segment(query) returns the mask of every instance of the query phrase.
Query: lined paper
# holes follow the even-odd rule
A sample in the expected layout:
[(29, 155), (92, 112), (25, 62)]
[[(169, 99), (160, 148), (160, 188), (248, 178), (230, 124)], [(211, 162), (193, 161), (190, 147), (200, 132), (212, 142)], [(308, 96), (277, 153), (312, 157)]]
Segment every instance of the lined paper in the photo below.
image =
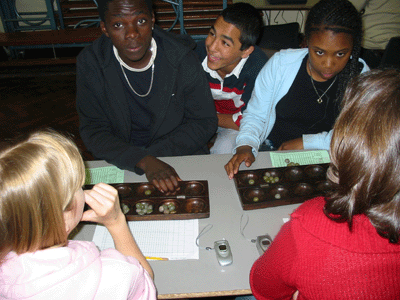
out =
[[(145, 256), (168, 258), (170, 260), (176, 260), (199, 259), (199, 249), (196, 245), (195, 241), (198, 235), (199, 227), (199, 219), (192, 220), (144, 221), (132, 221), (128, 222), (131, 231), (137, 243)], [(114, 248), (114, 244), (111, 236), (105, 226), (97, 224), (93, 239), (93, 242), (102, 250), (109, 248)]]

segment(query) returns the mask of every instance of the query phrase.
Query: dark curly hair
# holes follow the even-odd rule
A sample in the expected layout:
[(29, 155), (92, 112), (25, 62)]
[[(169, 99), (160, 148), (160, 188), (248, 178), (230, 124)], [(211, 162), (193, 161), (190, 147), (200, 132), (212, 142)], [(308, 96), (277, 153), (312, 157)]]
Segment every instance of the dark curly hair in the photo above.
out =
[[(114, 1), (116, 0), (97, 0), (97, 6), (100, 18), (104, 23), (105, 21), (105, 16), (108, 10), (108, 7), (109, 3)], [(150, 13), (154, 12), (153, 11), (152, 6), (152, 0), (143, 0), (146, 4), (148, 8)]]
[(337, 188), (326, 202), (325, 213), (329, 218), (338, 222), (347, 222), (351, 230), (353, 217), (358, 214), (365, 214), (381, 236), (387, 239), (392, 243), (398, 243), (400, 231), (400, 71), (395, 69), (381, 70), (376, 69), (359, 75), (350, 82), (344, 96), (342, 104), (342, 110), (334, 126), (330, 149), (331, 165), (328, 171), (328, 178), (337, 184)]
[(338, 82), (337, 101), (340, 103), (349, 80), (360, 73), (362, 69), (362, 65), (359, 61), (361, 48), (362, 32), (362, 22), (361, 15), (352, 4), (347, 0), (321, 0), (310, 9), (305, 25), (305, 38), (307, 42), (310, 38), (311, 34), (315, 32), (329, 30), (338, 33), (347, 33), (351, 35), (353, 39), (353, 48), (351, 53), (351, 57), (343, 70), (338, 75)]

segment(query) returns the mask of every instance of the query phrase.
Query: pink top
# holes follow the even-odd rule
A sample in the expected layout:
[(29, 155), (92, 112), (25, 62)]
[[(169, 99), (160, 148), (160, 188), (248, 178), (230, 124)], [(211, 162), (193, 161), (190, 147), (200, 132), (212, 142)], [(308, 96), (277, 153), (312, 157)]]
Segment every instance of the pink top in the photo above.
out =
[(0, 299), (33, 299), (37, 300), (60, 299), (111, 299), (115, 300), (122, 299), (156, 299), (156, 291), (153, 281), (147, 272), (135, 258), (123, 255), (114, 249), (108, 249), (100, 252), (93, 242), (77, 241), (69, 241), (69, 246), (42, 250), (32, 253), (25, 253), (18, 256), (12, 251), (6, 256), (6, 260), (0, 267)]

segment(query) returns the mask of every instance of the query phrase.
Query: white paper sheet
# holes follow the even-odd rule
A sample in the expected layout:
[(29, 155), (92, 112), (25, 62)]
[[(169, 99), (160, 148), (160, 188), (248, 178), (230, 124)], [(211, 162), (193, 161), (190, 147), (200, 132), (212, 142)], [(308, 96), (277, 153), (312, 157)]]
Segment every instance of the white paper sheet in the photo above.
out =
[[(176, 260), (199, 259), (199, 249), (196, 245), (195, 241), (198, 235), (199, 227), (199, 219), (192, 220), (148, 221), (132, 221), (128, 222), (131, 231), (137, 243), (145, 256), (167, 258), (170, 260)], [(111, 236), (106, 228), (101, 225), (97, 225), (93, 238), (93, 242), (102, 250), (109, 248), (114, 248), (114, 244)]]

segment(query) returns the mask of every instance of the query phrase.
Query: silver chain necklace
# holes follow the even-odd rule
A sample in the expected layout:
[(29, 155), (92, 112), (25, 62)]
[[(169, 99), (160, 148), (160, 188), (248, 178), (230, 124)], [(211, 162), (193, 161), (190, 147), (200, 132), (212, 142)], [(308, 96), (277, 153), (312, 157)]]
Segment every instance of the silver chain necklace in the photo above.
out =
[(317, 101), (320, 105), (323, 101), (322, 98), (328, 91), (333, 85), (335, 82), (337, 78), (337, 76), (335, 76), (335, 78), (333, 82), (331, 84), (325, 91), (321, 96), (319, 94), (314, 84), (314, 81), (312, 77), (312, 72), (310, 63), (307, 65), (309, 66), (311, 82), (314, 89), (316, 93), (319, 98), (318, 97)]
[(144, 97), (148, 96), (151, 90), (153, 85), (154, 73), (154, 62), (152, 65), (152, 70), (151, 81), (149, 89), (146, 94), (141, 95), (134, 90), (130, 83), (124, 70), (124, 67), (120, 64), (123, 74), (128, 84), (131, 89), (136, 95), (140, 97)]

